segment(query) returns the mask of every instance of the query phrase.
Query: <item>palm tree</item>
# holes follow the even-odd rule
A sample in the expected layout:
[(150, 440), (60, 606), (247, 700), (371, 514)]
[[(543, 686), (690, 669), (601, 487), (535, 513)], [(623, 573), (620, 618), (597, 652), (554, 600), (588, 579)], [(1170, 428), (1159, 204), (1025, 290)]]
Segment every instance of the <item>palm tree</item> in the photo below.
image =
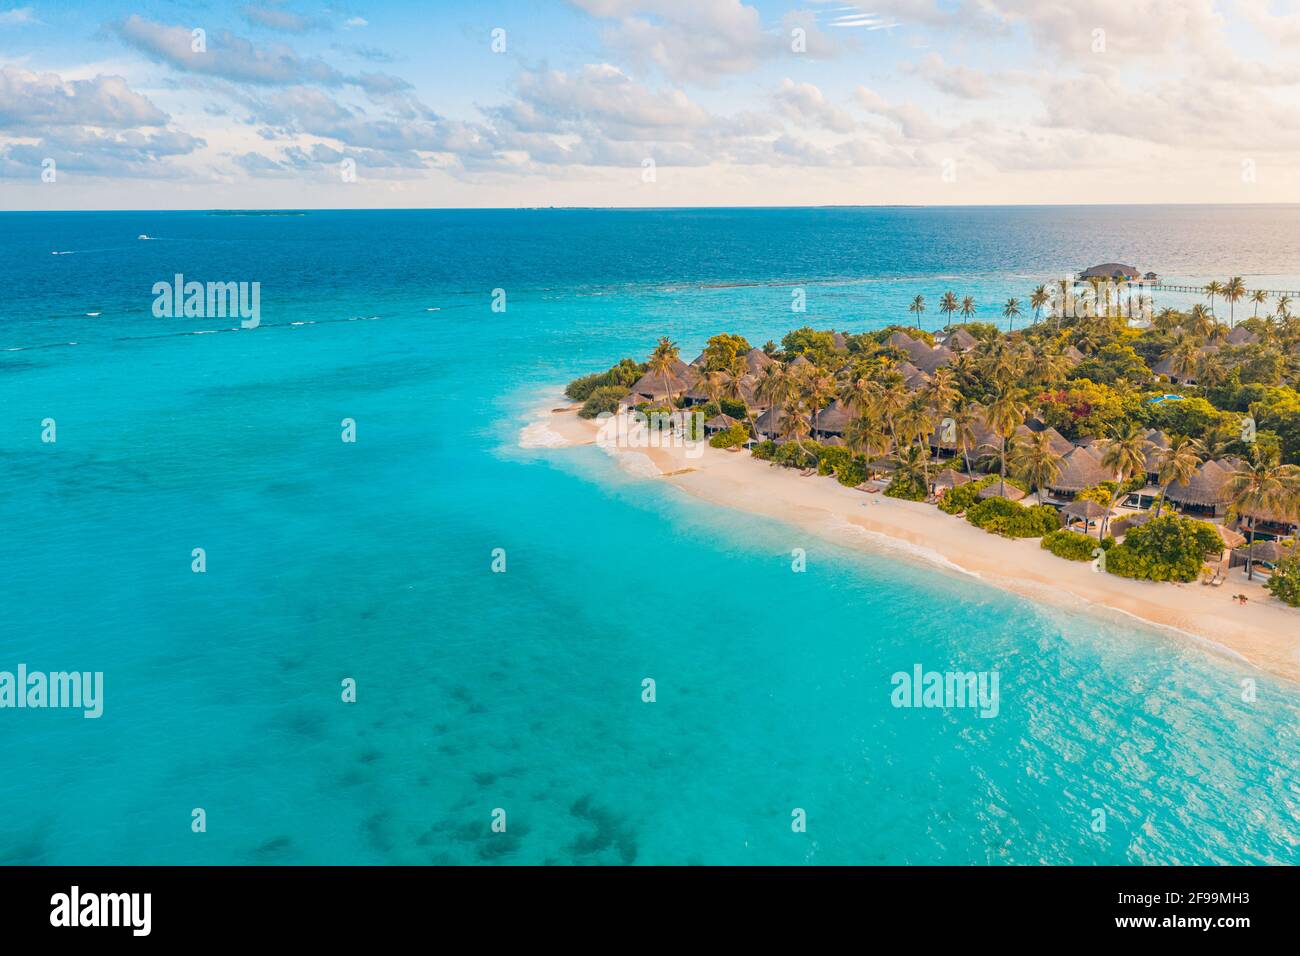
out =
[(1224, 489), (1238, 515), (1246, 520), (1248, 532), (1247, 561), (1247, 578), (1253, 581), (1253, 547), (1257, 514), (1277, 509), (1294, 511), (1294, 496), (1300, 491), (1300, 467), (1293, 465), (1278, 465), (1257, 455), (1252, 462), (1239, 464), (1229, 476)]
[(868, 464), (884, 453), (888, 449), (890, 442), (878, 418), (865, 414), (860, 414), (851, 419), (847, 427), (845, 435), (846, 445), (851, 451), (863, 455)]
[(1204, 305), (1196, 302), (1191, 309), (1184, 326), (1188, 334), (1195, 336), (1203, 340), (1209, 338), (1216, 325), (1212, 312), (1206, 309)]
[(962, 395), (956, 384), (954, 372), (946, 366), (939, 366), (932, 375), (924, 390), (925, 395), (940, 416), (944, 416)]
[(1019, 316), (1021, 312), (1019, 300), (1013, 297), (1008, 300), (1003, 309), (1002, 314), (1009, 319), (1008, 332), (1013, 328), (1014, 319)]
[(1208, 297), (1210, 301), (1210, 309), (1213, 313), (1214, 305), (1214, 300), (1217, 295), (1223, 294), (1225, 286), (1217, 280), (1213, 280), (1205, 286), (1204, 292)]
[(1030, 296), (1030, 304), (1034, 311), (1034, 319), (1035, 323), (1040, 322), (1042, 308), (1050, 301), (1051, 297), (1047, 291), (1045, 285), (1041, 284), (1033, 290)]
[(1268, 298), (1266, 290), (1261, 289), (1251, 292), (1249, 297), (1254, 306), (1254, 317), (1258, 319), (1258, 310), (1260, 305), (1266, 303)]
[(1152, 443), (1145, 437), (1145, 431), (1136, 421), (1128, 420), (1116, 432), (1113, 437), (1105, 442), (1101, 462), (1103, 468), (1115, 475), (1116, 486), (1099, 529), (1099, 541), (1104, 539), (1111, 515), (1127, 482), (1137, 475), (1145, 474), (1146, 456)]
[(1171, 362), (1171, 368), (1175, 376), (1181, 380), (1185, 381), (1194, 376), (1200, 359), (1200, 353), (1195, 343), (1186, 338), (1176, 343), (1165, 355)]
[(744, 381), (748, 375), (749, 370), (744, 354), (737, 352), (726, 372), (724, 396), (742, 405), (745, 410), (745, 424), (751, 435), (755, 434), (750, 407), (745, 395)]
[(1156, 328), (1163, 331), (1168, 331), (1175, 327), (1181, 320), (1180, 315), (1177, 311), (1169, 307), (1164, 307), (1154, 316), (1153, 323)]
[(1277, 297), (1276, 306), (1276, 315), (1281, 318), (1288, 318), (1290, 314), (1289, 311), (1289, 305), (1292, 300), (1291, 296), (1285, 294), (1281, 294)]
[(1155, 517), (1159, 517), (1165, 501), (1168, 487), (1174, 483), (1184, 484), (1189, 482), (1200, 466), (1204, 452), (1204, 447), (1200, 441), (1186, 437), (1174, 439), (1170, 448), (1159, 454), (1157, 476), (1161, 491), (1155, 512)]
[(1223, 297), (1230, 303), (1230, 327), (1235, 327), (1235, 303), (1241, 299), (1247, 292), (1242, 277), (1234, 276), (1222, 288)]
[(704, 376), (702, 384), (702, 389), (711, 403), (718, 404), (721, 412), (720, 402), (728, 386), (729, 377), (726, 372), (719, 370), (707, 372)]
[(822, 404), (836, 395), (836, 380), (828, 373), (815, 367), (810, 370), (803, 382), (805, 396), (812, 409), (812, 427), (815, 432)]
[(673, 404), (670, 380), (673, 368), (679, 359), (679, 351), (678, 346), (666, 337), (661, 337), (651, 355), (648, 362), (648, 369), (651, 374), (661, 376), (665, 389), (665, 393), (670, 406)]
[(962, 402), (953, 411), (952, 417), (954, 422), (954, 436), (957, 450), (961, 452), (966, 468), (967, 477), (973, 477), (973, 473), (970, 460), (970, 451), (975, 445), (975, 434), (974, 427), (978, 420), (977, 407), (968, 402)]
[(972, 296), (966, 296), (962, 299), (961, 310), (964, 322), (969, 320), (976, 313), (977, 308)]
[(783, 413), (783, 408), (792, 392), (794, 383), (791, 375), (785, 366), (779, 363), (773, 363), (766, 366), (760, 378), (756, 391), (757, 397), (766, 404), (771, 414), (774, 430), (778, 427), (778, 416)]
[(871, 392), (871, 405), (873, 413), (880, 419), (887, 429), (894, 444), (898, 446), (897, 421), (898, 415), (908, 402), (908, 394), (901, 384), (897, 382), (886, 383), (873, 382)]
[(1035, 489), (1039, 505), (1043, 504), (1042, 489), (1060, 475), (1062, 469), (1063, 457), (1055, 451), (1050, 438), (1046, 431), (1035, 433), (1029, 440), (1013, 442), (1012, 461), (1013, 470), (1017, 476), (1030, 483)]
[(915, 445), (908, 445), (905, 452), (896, 448), (894, 457), (896, 465), (895, 474), (895, 479), (900, 478), (914, 485), (919, 483), (928, 497), (929, 492), (928, 475), (928, 457)]
[(951, 326), (951, 316), (958, 308), (958, 303), (955, 295), (952, 291), (948, 291), (943, 294), (940, 304), (940, 311), (944, 313), (946, 317), (945, 327)]
[(923, 295), (918, 294), (914, 298), (909, 306), (909, 311), (916, 316), (917, 328), (921, 330), (921, 317), (925, 310), (925, 301)]
[(1007, 450), (1008, 442), (1018, 426), (1022, 424), (1029, 409), (1016, 392), (1004, 389), (985, 410), (984, 418), (987, 425), (1000, 438), (999, 459), (999, 472), (1000, 476), (999, 493), (1005, 497), (1005, 482), (1007, 467)]

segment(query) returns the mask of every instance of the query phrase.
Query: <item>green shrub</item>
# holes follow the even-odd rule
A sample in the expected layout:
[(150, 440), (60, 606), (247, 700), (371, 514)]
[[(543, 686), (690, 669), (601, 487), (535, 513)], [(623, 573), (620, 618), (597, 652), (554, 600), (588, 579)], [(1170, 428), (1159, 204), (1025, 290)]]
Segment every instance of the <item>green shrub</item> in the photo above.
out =
[(1074, 561), (1084, 561), (1091, 560), (1098, 545), (1097, 539), (1066, 529), (1059, 529), (1044, 536), (1041, 541), (1041, 547), (1062, 558)]
[(1129, 530), (1123, 543), (1114, 546), (1107, 551), (1106, 570), (1119, 576), (1144, 580), (1190, 582), (1198, 578), (1207, 553), (1214, 553), (1222, 550), (1222, 542), (1211, 524), (1170, 514)]
[(619, 385), (605, 385), (590, 392), (578, 414), (583, 418), (590, 419), (606, 412), (611, 413), (615, 412), (620, 401), (628, 392), (627, 386)]
[(604, 373), (596, 373), (581, 377), (569, 383), (565, 390), (565, 395), (573, 401), (586, 401), (598, 388), (605, 387), (620, 386), (622, 390), (620, 395), (625, 394), (644, 372), (644, 368), (630, 359), (624, 359)]
[(854, 455), (842, 466), (837, 468), (835, 472), (837, 480), (842, 484), (849, 487), (856, 487), (865, 481), (867, 477), (867, 463), (864, 457)]
[(981, 478), (947, 490), (939, 500), (938, 507), (947, 514), (956, 515), (967, 510), (978, 501), (978, 492), (998, 480), (998, 476), (986, 476)]
[(748, 430), (744, 424), (737, 423), (724, 430), (718, 432), (708, 440), (711, 447), (724, 449), (732, 447), (743, 446), (749, 438)]
[(753, 457), (767, 461), (773, 461), (777, 445), (771, 440), (764, 440), (755, 444), (751, 451)]
[(919, 479), (909, 479), (900, 473), (895, 473), (891, 480), (885, 489), (883, 494), (889, 497), (913, 501), (924, 501), (927, 496), (927, 490)]
[(1045, 505), (1035, 505), (1026, 507), (1002, 497), (994, 497), (980, 501), (969, 508), (966, 513), (966, 520), (985, 531), (1012, 538), (1041, 537), (1060, 528), (1059, 514), (1055, 508)]
[(777, 447), (773, 459), (776, 463), (785, 467), (801, 469), (816, 467), (820, 448), (816, 442), (807, 441), (802, 443), (802, 449), (798, 443), (791, 441)]
[(1283, 559), (1265, 584), (1266, 589), (1272, 593), (1274, 597), (1293, 607), (1300, 607), (1300, 554), (1293, 554)]

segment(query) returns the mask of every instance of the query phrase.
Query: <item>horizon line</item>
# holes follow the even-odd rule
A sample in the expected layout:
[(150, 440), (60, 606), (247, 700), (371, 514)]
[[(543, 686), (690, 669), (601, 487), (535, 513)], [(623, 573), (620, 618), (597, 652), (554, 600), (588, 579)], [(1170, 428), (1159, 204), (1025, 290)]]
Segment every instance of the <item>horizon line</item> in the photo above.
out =
[(0, 215), (42, 213), (90, 213), (277, 212), (317, 212), (428, 211), (658, 211), (844, 209), (1022, 209), (1089, 208), (1251, 208), (1300, 207), (1300, 201), (1274, 202), (1103, 202), (1081, 203), (962, 203), (940, 204), (906, 203), (762, 204), (610, 206), (595, 205), (445, 206), (382, 206), (360, 207), (336, 206), (257, 206), (146, 208), (133, 207), (12, 209), (0, 210)]

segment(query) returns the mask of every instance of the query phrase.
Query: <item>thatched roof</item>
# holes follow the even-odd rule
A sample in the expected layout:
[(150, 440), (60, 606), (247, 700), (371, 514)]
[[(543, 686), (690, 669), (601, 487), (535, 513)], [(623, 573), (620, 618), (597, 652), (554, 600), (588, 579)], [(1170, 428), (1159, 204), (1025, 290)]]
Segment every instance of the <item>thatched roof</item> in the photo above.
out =
[(837, 435), (833, 435), (827, 438), (818, 440), (821, 445), (835, 447), (844, 447), (846, 444), (845, 440), (841, 437)]
[(765, 367), (774, 363), (776, 361), (760, 349), (756, 348), (752, 348), (745, 356), (745, 361), (750, 373), (755, 375)]
[(1225, 339), (1228, 345), (1244, 345), (1255, 344), (1259, 341), (1259, 337), (1245, 326), (1238, 326), (1229, 332)]
[(1230, 472), (1213, 461), (1205, 461), (1187, 483), (1178, 482), (1170, 485), (1166, 493), (1168, 499), (1181, 505), (1210, 506), (1226, 504), (1228, 499), (1224, 489)]
[(1236, 549), (1241, 547), (1247, 543), (1247, 537), (1231, 529), (1219, 524), (1214, 524), (1213, 526), (1227, 549)]
[(700, 380), (699, 370), (690, 366), (678, 359), (674, 361), (667, 377), (667, 389), (663, 374), (647, 372), (632, 385), (630, 391), (653, 398), (667, 397), (669, 393), (675, 396), (682, 395), (691, 390)]
[(1127, 532), (1131, 528), (1146, 524), (1153, 518), (1153, 512), (1145, 511), (1120, 517), (1110, 525), (1112, 534), (1121, 535)]
[(724, 413), (721, 413), (709, 419), (705, 422), (706, 429), (712, 429), (725, 430), (738, 423), (739, 421)]
[(1083, 361), (1085, 357), (1082, 352), (1072, 345), (1065, 347), (1062, 353), (1072, 365), (1077, 365)]
[(1009, 483), (1005, 487), (1005, 494), (999, 487), (999, 482), (994, 482), (978, 491), (977, 496), (981, 499), (986, 499), (998, 497), (1003, 497), (1013, 501), (1018, 501), (1026, 497), (1026, 492)]
[(973, 480), (973, 479), (966, 475), (953, 469), (949, 468), (941, 471), (934, 481), (934, 487), (937, 489), (949, 489), (963, 485)]
[(1049, 426), (1042, 431), (1048, 435), (1050, 444), (1053, 451), (1062, 456), (1066, 455), (1074, 448), (1073, 444), (1058, 431), (1053, 427)]
[(801, 368), (811, 366), (813, 363), (802, 353), (788, 363), (790, 368)]
[(846, 350), (848, 346), (848, 341), (844, 334), (835, 330), (832, 334), (833, 347), (838, 350)]
[(1136, 280), (1141, 278), (1142, 274), (1133, 266), (1112, 262), (1096, 265), (1084, 270), (1079, 275), (1079, 279), (1084, 280), (1093, 278), (1116, 279), (1125, 279)]
[(949, 332), (943, 339), (943, 346), (950, 350), (961, 351), (966, 351), (978, 346), (978, 340), (966, 330), (962, 328), (956, 328)]
[(818, 432), (841, 433), (845, 430), (852, 416), (848, 408), (837, 399), (830, 403), (827, 407), (819, 412), (816, 417), (815, 427)]
[(690, 364), (693, 367), (701, 369), (706, 365), (706, 353), (702, 351)]
[(956, 356), (955, 352), (943, 346), (938, 346), (931, 349), (919, 343), (920, 350), (909, 350), (913, 363), (927, 374), (931, 374), (940, 367), (950, 364)]
[(898, 369), (903, 375), (904, 387), (910, 391), (916, 391), (925, 387), (930, 381), (930, 376), (910, 363), (903, 363)]
[(1057, 478), (1047, 483), (1046, 487), (1053, 492), (1075, 493), (1096, 485), (1111, 478), (1091, 451), (1086, 447), (1078, 446), (1063, 457), (1061, 471)]
[(900, 331), (896, 331), (887, 338), (885, 345), (905, 349), (918, 343), (906, 334)]
[(1170, 448), (1170, 441), (1164, 433), (1155, 429), (1151, 429), (1145, 434), (1149, 445), (1144, 453), (1145, 463), (1145, 469), (1148, 474), (1154, 474), (1158, 472), (1164, 455)]
[(1294, 546), (1285, 546), (1276, 541), (1257, 541), (1248, 548), (1239, 548), (1234, 550), (1235, 555), (1245, 558), (1248, 553), (1252, 560), (1277, 564), (1294, 552)]
[(768, 435), (778, 434), (784, 429), (786, 417), (781, 409), (776, 407), (770, 407), (755, 420), (755, 428), (761, 433)]
[(1088, 500), (1072, 501), (1061, 509), (1062, 516), (1079, 520), (1093, 521), (1104, 517), (1108, 511), (1105, 507), (1093, 501)]

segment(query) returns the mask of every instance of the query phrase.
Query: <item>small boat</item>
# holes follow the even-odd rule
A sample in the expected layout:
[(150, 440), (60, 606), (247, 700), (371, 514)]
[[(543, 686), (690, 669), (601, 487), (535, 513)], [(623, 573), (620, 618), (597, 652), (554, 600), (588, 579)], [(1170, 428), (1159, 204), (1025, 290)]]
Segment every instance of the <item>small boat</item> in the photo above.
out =
[(137, 237), (139, 241), (140, 240), (145, 241), (150, 240), (151, 237), (145, 234), (141, 234)]

